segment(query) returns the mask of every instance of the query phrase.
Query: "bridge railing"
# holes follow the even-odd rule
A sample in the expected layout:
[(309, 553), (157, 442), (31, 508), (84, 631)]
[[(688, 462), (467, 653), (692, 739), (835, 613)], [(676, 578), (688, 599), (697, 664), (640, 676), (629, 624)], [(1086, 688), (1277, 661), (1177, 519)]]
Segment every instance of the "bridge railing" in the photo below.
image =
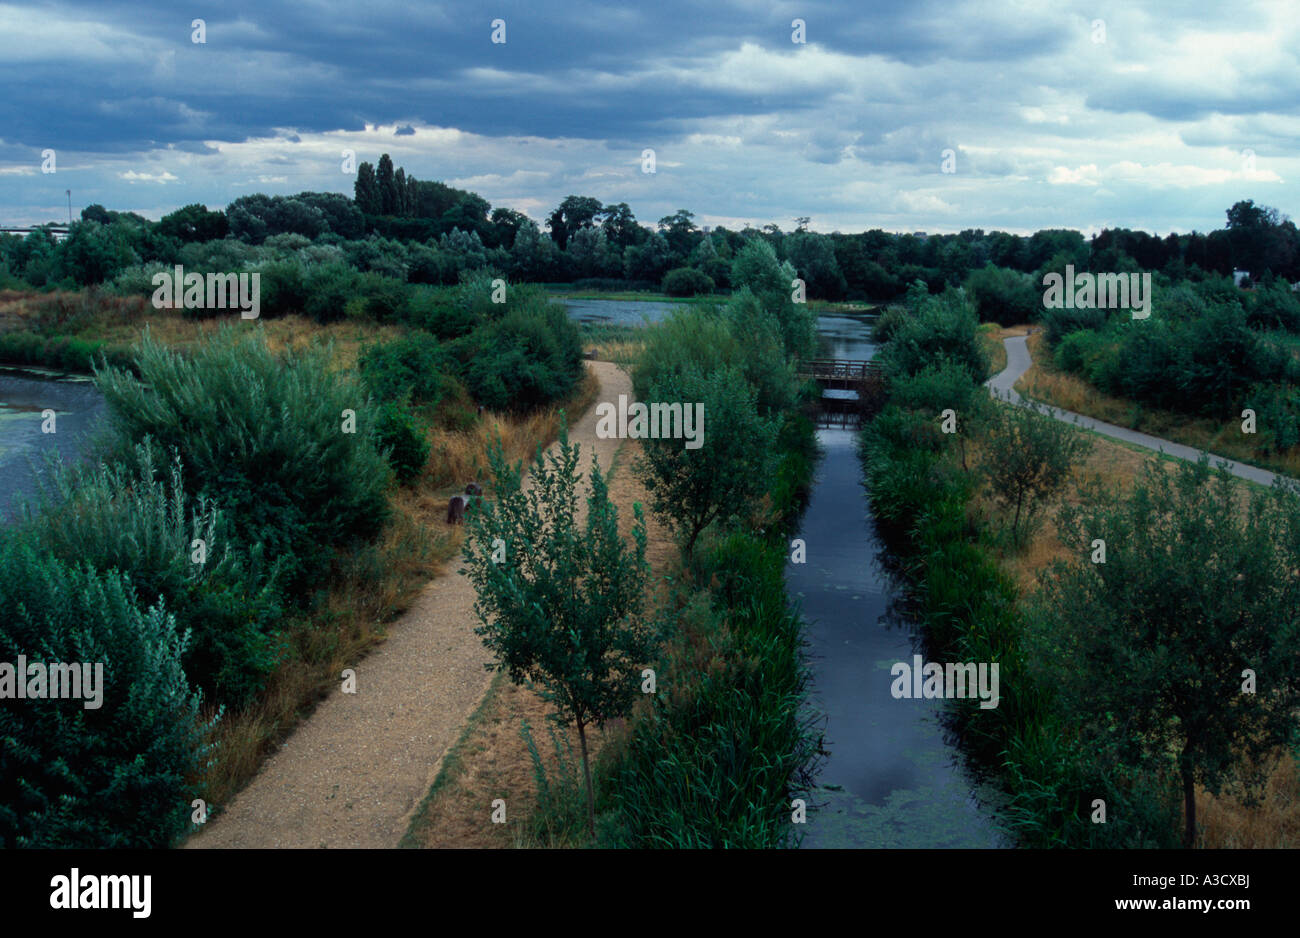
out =
[(816, 359), (803, 362), (800, 368), (800, 373), (805, 376), (821, 380), (853, 380), (876, 376), (882, 373), (880, 364), (870, 360), (852, 360)]

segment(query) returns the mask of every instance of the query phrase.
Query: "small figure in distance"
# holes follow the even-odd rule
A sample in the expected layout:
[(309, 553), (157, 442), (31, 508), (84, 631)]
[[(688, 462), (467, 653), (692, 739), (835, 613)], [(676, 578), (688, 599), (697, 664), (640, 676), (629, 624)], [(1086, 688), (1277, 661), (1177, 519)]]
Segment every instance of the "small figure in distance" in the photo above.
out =
[(481, 486), (476, 482), (471, 482), (466, 487), (466, 493), (462, 495), (455, 495), (450, 499), (447, 517), (447, 523), (452, 525), (463, 523), (464, 513), (471, 499), (481, 497), (482, 493)]

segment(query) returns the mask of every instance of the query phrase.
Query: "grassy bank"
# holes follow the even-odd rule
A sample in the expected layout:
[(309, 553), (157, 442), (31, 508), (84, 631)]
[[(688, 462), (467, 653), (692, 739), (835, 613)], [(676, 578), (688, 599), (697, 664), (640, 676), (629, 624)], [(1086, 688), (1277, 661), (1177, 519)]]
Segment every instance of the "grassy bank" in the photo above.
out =
[[(569, 733), (552, 738), (538, 726), (547, 709), (530, 690), (498, 682), (437, 783), (406, 839), (408, 845), (438, 846), (462, 839), (481, 846), (778, 847), (798, 843), (794, 799), (808, 790), (816, 745), (805, 697), (808, 674), (802, 653), (802, 623), (786, 592), (783, 574), (790, 538), (807, 497), (816, 458), (815, 436), (791, 360), (814, 346), (813, 317), (777, 289), (741, 290), (724, 305), (689, 308), (642, 332), (631, 372), (638, 401), (701, 401), (712, 429), (697, 454), (677, 439), (644, 439), (619, 450), (616, 501), (624, 509), (646, 500), (659, 527), (651, 542), (654, 581), (646, 589), (659, 648), (640, 671), (630, 710), (607, 722), (594, 747), (595, 822), (590, 829)], [(508, 792), (515, 825), (483, 825), (482, 803)], [(770, 286), (780, 281), (775, 257), (755, 274)], [(531, 740), (520, 734), (525, 720), (531, 725)], [(586, 596), (587, 582), (572, 587)], [(598, 665), (597, 682), (610, 666)]]

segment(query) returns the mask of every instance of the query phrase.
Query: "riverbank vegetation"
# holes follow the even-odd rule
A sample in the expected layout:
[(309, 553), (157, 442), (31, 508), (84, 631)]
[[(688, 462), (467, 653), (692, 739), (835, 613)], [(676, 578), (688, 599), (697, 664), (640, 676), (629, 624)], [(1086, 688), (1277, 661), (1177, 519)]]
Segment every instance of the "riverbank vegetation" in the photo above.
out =
[[(810, 347), (812, 320), (783, 293), (760, 301), (749, 287), (722, 305), (686, 308), (646, 331), (632, 375), (639, 400), (707, 400), (704, 445), (685, 451), (682, 438), (627, 441), (640, 456), (616, 469), (624, 514), (636, 515), (641, 498), (651, 503), (657, 575), (643, 614), (574, 634), (579, 647), (598, 645), (608, 626), (635, 634), (643, 621), (653, 622), (658, 641), (629, 671), (589, 660), (594, 676), (620, 673), (619, 693), (631, 691), (632, 709), (594, 734), (593, 774), (595, 833), (591, 835), (582, 770), (582, 740), (542, 730), (533, 722), (545, 712), (529, 693), (497, 682), (412, 826), (407, 844), (443, 845), (453, 833), (485, 845), (660, 847), (776, 847), (798, 842), (792, 800), (807, 789), (815, 753), (812, 715), (805, 707), (806, 672), (801, 651), (802, 624), (785, 591), (783, 570), (791, 536), (810, 484), (816, 455), (812, 423), (802, 414), (803, 392), (791, 366), (795, 350)], [(486, 789), (485, 778), (518, 779), (521, 759), (531, 764), (530, 789), (538, 800), (513, 835), (465, 831), (455, 814)], [(531, 598), (544, 605), (553, 594), (480, 562), (482, 569), (514, 584), (510, 589), (488, 587), (486, 595), (525, 610)], [(495, 537), (507, 544), (527, 541), (528, 524), (504, 531), (494, 513), (485, 512), (468, 557), (487, 557)], [(734, 465), (734, 450), (754, 443), (736, 436), (756, 429), (765, 452), (743, 466)], [(690, 507), (675, 511), (655, 492), (692, 492)], [(755, 287), (780, 271), (774, 255), (755, 265)], [(602, 486), (587, 510), (609, 519)], [(640, 530), (636, 521), (623, 525), (629, 546)], [(714, 389), (705, 376), (726, 376)]]
[[(1295, 713), (1300, 699), (1295, 670), (1297, 615), (1295, 571), (1300, 565), (1295, 539), (1300, 503), (1289, 490), (1250, 494), (1233, 478), (1202, 468), (1143, 459), (1107, 441), (1095, 440), (1094, 453), (1072, 452), (1069, 440), (1016, 436), (998, 443), (1007, 420), (1034, 426), (1034, 415), (1010, 415), (1007, 404), (970, 404), (988, 370), (979, 366), (974, 311), (953, 295), (941, 309), (919, 296), (892, 316), (894, 333), (880, 353), (893, 377), (889, 404), (862, 434), (865, 477), (880, 531), (901, 558), (933, 657), (946, 661), (1000, 662), (1003, 693), (999, 707), (987, 711), (958, 700), (952, 710), (967, 750), (1009, 793), (1003, 821), (1024, 846), (1150, 847), (1197, 843), (1197, 800), (1218, 817), (1215, 837), (1228, 839), (1221, 819), (1249, 814), (1252, 794), (1296, 774)], [(1002, 536), (1000, 529), (1013, 526), (1004, 473), (1032, 449), (1071, 466), (1072, 483), (1056, 497), (1046, 490), (1034, 497), (1046, 507), (1065, 506), (1031, 537)], [(1299, 827), (1284, 805), (1254, 809), (1286, 821), (1262, 845), (1284, 845)], [(935, 317), (928, 363), (909, 337), (907, 321)], [(944, 433), (941, 424), (944, 405), (968, 431)], [(1268, 687), (1245, 689), (1246, 670), (1267, 676)], [(1111, 472), (1109, 491), (1086, 481), (1101, 472)], [(1127, 467), (1116, 476), (1116, 455)]]
[[(307, 321), (217, 324), (129, 303), (23, 297), (9, 312), (49, 345), (68, 339), (58, 331), (115, 326), (139, 335), (127, 356), (99, 356), (94, 378), (108, 405), (109, 427), (86, 466), (51, 466), (40, 495), (21, 507), (18, 522), (0, 532), (0, 582), (14, 585), (0, 596), (0, 657), (80, 661), (92, 653), (111, 663), (102, 710), (82, 710), (81, 700), (62, 700), (47, 709), (61, 720), (57, 733), (23, 707), (5, 718), (4, 803), (0, 840), (7, 846), (164, 846), (190, 830), (196, 797), (218, 811), (298, 718), (381, 636), (383, 628), (459, 545), (439, 522), (446, 507), (438, 489), (462, 486), (486, 469), (489, 439), (514, 458), (553, 438), (562, 406), (586, 408), (592, 396), (574, 326), (537, 291), (521, 288), (503, 304), (489, 301), (486, 283), (468, 282), (447, 295), (441, 336), (409, 324), (368, 330), (355, 324), (344, 349)], [(67, 621), (41, 639), (30, 610), (65, 609)], [(98, 598), (104, 608), (82, 624), (75, 618), (85, 597)], [(131, 723), (154, 718), (171, 721), (165, 731)]]

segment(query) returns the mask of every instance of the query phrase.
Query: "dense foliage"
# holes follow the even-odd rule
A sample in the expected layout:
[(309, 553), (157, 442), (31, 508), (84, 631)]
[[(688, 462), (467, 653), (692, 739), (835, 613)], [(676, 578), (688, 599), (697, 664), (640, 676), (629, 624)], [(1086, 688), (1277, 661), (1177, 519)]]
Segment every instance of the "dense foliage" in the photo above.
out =
[(358, 380), (332, 367), (328, 350), (317, 346), (304, 352), (273, 353), (259, 334), (222, 330), (187, 356), (145, 338), (139, 353), (140, 378), (111, 367), (97, 372), (97, 383), (110, 407), (110, 420), (122, 445), (134, 445), (150, 437), (165, 451), (179, 453), (189, 494), (206, 497), (224, 508), (233, 538), (243, 544), (259, 544), (284, 566), (285, 583), (292, 595), (307, 596), (327, 571), (333, 550), (376, 534), (388, 513), (384, 489), (388, 473), (373, 436), (374, 407)]
[(184, 829), (194, 793), (186, 779), (203, 757), (197, 695), (191, 691), (181, 664), (187, 636), (164, 603), (140, 604), (127, 576), (114, 571), (99, 572), (85, 563), (70, 564), (36, 552), (21, 540), (0, 539), (0, 660), (15, 665), (23, 655), (29, 662), (102, 665), (101, 706), (86, 709), (87, 699), (7, 700), (0, 713), (0, 844), (5, 847), (165, 847)]

